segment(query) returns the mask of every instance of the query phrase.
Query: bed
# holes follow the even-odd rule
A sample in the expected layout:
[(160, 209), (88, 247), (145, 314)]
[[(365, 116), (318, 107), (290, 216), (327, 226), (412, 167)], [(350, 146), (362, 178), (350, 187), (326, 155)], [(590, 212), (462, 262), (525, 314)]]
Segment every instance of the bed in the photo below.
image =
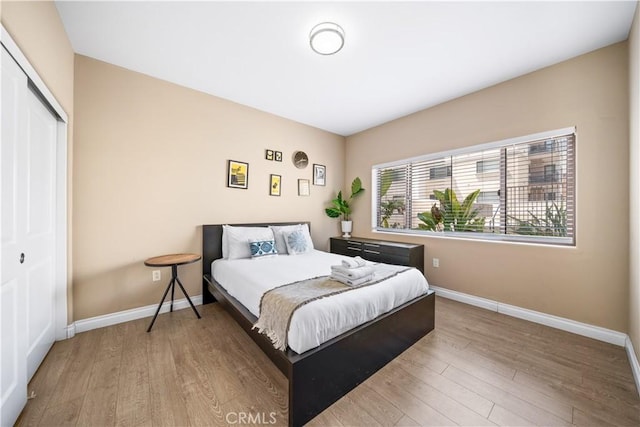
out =
[[(435, 293), (431, 290), (365, 323), (355, 327), (315, 347), (300, 354), (289, 348), (285, 351), (275, 349), (269, 338), (252, 328), (258, 318), (213, 278), (211, 268), (213, 261), (222, 259), (222, 247), (223, 225), (203, 225), (203, 304), (219, 302), (289, 380), (289, 426), (303, 425), (347, 393), (433, 329), (434, 323)], [(269, 225), (286, 226), (301, 222), (288, 223), (234, 224), (245, 227), (265, 227)]]

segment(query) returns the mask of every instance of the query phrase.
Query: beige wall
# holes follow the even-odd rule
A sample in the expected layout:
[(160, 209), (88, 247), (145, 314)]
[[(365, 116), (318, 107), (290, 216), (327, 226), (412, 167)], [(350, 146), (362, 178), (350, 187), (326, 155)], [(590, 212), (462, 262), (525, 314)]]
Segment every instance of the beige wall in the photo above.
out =
[(72, 192), (71, 183), (72, 167), (74, 108), (73, 96), (74, 80), (74, 53), (54, 3), (49, 1), (34, 1), (30, 2), (22, 1), (1, 1), (0, 17), (2, 24), (12, 37), (66, 113), (68, 117), (68, 207), (68, 297), (67, 301), (69, 322), (73, 321), (72, 278), (71, 236), (72, 228)]
[[(314, 243), (318, 248), (327, 249), (329, 236), (338, 234), (338, 224), (324, 215), (323, 209), (344, 180), (344, 138), (259, 111), (86, 57), (77, 55), (75, 67), (75, 103), (76, 107), (74, 192), (74, 299), (76, 320), (151, 304), (157, 304), (169, 279), (170, 269), (162, 269), (162, 282), (151, 282), (151, 269), (142, 264), (146, 258), (167, 253), (184, 252), (201, 252), (201, 224), (225, 223), (311, 220)], [(249, 162), (249, 189), (226, 188), (227, 159)], [(297, 196), (297, 179), (312, 179), (312, 162), (327, 165), (327, 186), (311, 186), (311, 197)], [(180, 267), (180, 276), (190, 295), (201, 294), (201, 263)], [(294, 150), (303, 150), (309, 155), (310, 165), (305, 169), (296, 169), (290, 160)], [(282, 175), (282, 195), (278, 197), (268, 195), (269, 177), (272, 173)], [(266, 148), (283, 152), (283, 162), (265, 161)]]
[[(355, 235), (425, 243), (426, 278), (434, 285), (530, 309), (624, 332), (628, 329), (628, 301), (629, 266), (628, 255), (629, 128), (627, 42), (622, 42), (394, 121), (349, 137), (346, 145), (347, 181), (358, 175), (366, 188), (371, 188), (371, 166), (379, 163), (571, 126), (577, 126), (577, 247), (571, 248), (458, 240), (432, 237), (409, 237), (371, 232), (370, 196), (357, 200), (353, 217)], [(440, 268), (431, 268), (433, 256), (440, 259)]]
[(629, 334), (637, 356), (640, 360), (640, 4), (637, 4), (635, 16), (629, 39), (629, 76), (630, 124), (630, 201), (631, 205), (630, 214), (630, 278), (629, 301)]

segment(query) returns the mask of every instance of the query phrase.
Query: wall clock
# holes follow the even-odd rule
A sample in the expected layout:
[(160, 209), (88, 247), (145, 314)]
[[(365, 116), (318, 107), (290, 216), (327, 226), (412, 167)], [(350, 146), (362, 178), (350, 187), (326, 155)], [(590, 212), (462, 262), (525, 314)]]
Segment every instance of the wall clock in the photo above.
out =
[(302, 151), (294, 151), (292, 160), (294, 165), (298, 168), (302, 169), (307, 167), (309, 161), (308, 157), (306, 153)]

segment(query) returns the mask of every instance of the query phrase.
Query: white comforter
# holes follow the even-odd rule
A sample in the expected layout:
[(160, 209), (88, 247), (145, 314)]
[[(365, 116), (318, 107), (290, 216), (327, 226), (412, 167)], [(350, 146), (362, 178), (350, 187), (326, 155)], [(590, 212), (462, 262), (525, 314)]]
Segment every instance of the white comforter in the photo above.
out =
[[(373, 319), (414, 298), (427, 292), (428, 284), (422, 273), (415, 269), (410, 269), (378, 284), (367, 286), (311, 302), (296, 310), (292, 318), (288, 336), (289, 347), (300, 354), (361, 324)], [(261, 296), (267, 291), (278, 286), (306, 279), (331, 274), (330, 266), (339, 264), (348, 257), (315, 250), (309, 253), (298, 255), (281, 255), (255, 259), (215, 260), (212, 264), (212, 277), (243, 305), (258, 318)]]

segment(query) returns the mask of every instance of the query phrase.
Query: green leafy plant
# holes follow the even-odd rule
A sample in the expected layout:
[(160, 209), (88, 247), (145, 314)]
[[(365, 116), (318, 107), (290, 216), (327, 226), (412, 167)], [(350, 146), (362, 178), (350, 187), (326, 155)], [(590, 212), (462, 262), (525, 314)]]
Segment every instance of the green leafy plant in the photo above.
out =
[(351, 194), (349, 198), (343, 198), (341, 190), (338, 192), (337, 197), (332, 200), (332, 206), (325, 209), (327, 215), (332, 218), (337, 218), (342, 215), (344, 221), (350, 221), (351, 209), (350, 202), (364, 191), (360, 178), (356, 176), (351, 185)]
[(380, 203), (381, 213), (382, 213), (381, 218), (382, 227), (389, 228), (391, 227), (388, 221), (396, 210), (399, 214), (403, 214), (405, 209), (405, 205), (404, 200), (398, 199), (392, 199)]
[(462, 203), (459, 202), (454, 190), (448, 188), (444, 191), (434, 190), (433, 192), (440, 205), (439, 208), (435, 202), (429, 212), (423, 212), (416, 215), (423, 223), (418, 225), (420, 229), (436, 231), (477, 232), (484, 231), (485, 217), (479, 216), (479, 211), (472, 207), (480, 192), (479, 189), (469, 194)]
[(558, 237), (567, 237), (567, 213), (564, 205), (558, 206), (554, 201), (550, 204), (547, 202), (545, 210), (545, 214), (544, 218), (537, 216), (529, 210), (528, 213), (532, 219), (528, 220), (524, 220), (511, 216), (508, 217), (516, 221), (517, 225), (514, 231), (515, 234), (526, 235), (551, 236)]

